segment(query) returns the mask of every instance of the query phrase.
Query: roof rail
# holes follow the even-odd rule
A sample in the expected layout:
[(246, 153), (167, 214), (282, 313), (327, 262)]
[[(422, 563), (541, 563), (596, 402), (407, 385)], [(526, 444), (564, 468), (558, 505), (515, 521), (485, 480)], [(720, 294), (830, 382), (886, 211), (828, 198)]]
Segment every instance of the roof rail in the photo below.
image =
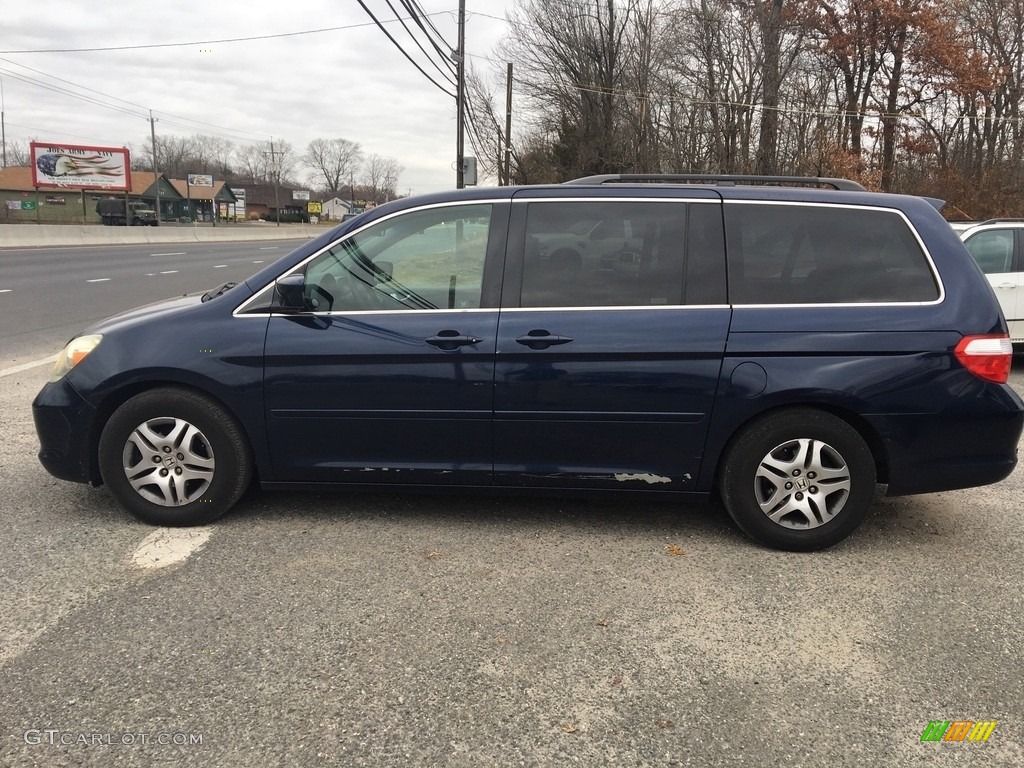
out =
[(565, 182), (570, 185), (597, 185), (609, 183), (656, 182), (685, 183), (713, 183), (719, 186), (733, 186), (738, 184), (767, 185), (827, 186), (836, 190), (851, 191), (867, 191), (863, 186), (852, 180), (835, 178), (786, 176), (751, 175), (682, 174), (606, 174), (585, 177)]
[(972, 226), (979, 226), (1003, 223), (1017, 223), (1024, 222), (1024, 218), (1006, 217), (999, 218), (990, 219), (980, 222), (973, 223)]

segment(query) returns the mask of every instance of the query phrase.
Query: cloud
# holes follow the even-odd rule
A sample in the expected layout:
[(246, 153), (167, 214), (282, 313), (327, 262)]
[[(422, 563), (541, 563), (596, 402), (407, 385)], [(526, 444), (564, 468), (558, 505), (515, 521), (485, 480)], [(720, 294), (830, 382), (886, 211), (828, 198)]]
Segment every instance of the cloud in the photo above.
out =
[[(273, 137), (288, 141), (300, 152), (312, 138), (344, 138), (360, 143), (366, 153), (395, 157), (406, 169), (399, 181), (400, 188), (423, 192), (454, 187), (455, 104), (410, 64), (356, 3), (308, 0), (298, 5), (263, 3), (244, 6), (185, 0), (162, 4), (108, 0), (98, 7), (75, 0), (51, 0), (44, 5), (12, 4), (5, 11), (4, 50), (132, 46), (255, 36), (320, 28), (350, 26), (343, 30), (265, 40), (175, 47), (91, 52), (0, 54), (0, 77), (3, 81), (8, 141), (45, 140), (141, 147), (149, 141), (149, 109), (158, 117), (157, 133), (187, 136), (197, 133), (221, 135), (241, 145)], [(501, 17), (505, 9), (491, 0), (468, 0), (467, 51), (486, 57), (504, 30), (504, 23), (473, 14), (473, 10)], [(451, 46), (457, 41), (454, 0), (421, 0), (420, 4)], [(386, 26), (434, 79), (441, 78), (397, 22)], [(117, 111), (24, 81), (40, 81), (122, 109)], [(367, 0), (367, 4), (381, 20), (394, 17), (384, 0)], [(17, 65), (29, 67), (59, 79), (52, 79)]]

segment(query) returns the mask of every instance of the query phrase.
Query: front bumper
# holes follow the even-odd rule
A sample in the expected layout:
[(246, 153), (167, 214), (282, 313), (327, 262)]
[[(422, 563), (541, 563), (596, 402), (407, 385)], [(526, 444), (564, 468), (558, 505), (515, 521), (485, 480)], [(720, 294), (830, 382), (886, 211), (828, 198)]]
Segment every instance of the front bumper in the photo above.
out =
[(34, 422), (40, 443), (39, 460), (48, 472), (59, 479), (82, 483), (99, 484), (101, 480), (92, 449), (94, 442), (93, 431), (95, 427), (96, 412), (64, 378), (44, 386), (32, 404)]

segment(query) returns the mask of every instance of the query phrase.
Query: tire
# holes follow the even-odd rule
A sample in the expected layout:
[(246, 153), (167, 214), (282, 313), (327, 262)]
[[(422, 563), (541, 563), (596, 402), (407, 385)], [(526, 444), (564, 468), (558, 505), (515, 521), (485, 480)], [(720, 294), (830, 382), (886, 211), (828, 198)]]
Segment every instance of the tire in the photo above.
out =
[(753, 423), (734, 439), (724, 455), (719, 478), (719, 490), (726, 508), (733, 520), (747, 535), (766, 546), (791, 551), (806, 551), (822, 549), (833, 545), (850, 535), (861, 523), (869, 511), (875, 492), (876, 477), (874, 457), (860, 434), (842, 419), (812, 408), (775, 412)]
[(252, 461), (246, 438), (234, 418), (220, 406), (200, 394), (185, 389), (163, 388), (142, 393), (128, 400), (115, 411), (104, 427), (99, 443), (99, 466), (104, 483), (121, 506), (143, 521), (160, 526), (191, 526), (209, 523), (225, 514), (245, 491), (252, 476)]

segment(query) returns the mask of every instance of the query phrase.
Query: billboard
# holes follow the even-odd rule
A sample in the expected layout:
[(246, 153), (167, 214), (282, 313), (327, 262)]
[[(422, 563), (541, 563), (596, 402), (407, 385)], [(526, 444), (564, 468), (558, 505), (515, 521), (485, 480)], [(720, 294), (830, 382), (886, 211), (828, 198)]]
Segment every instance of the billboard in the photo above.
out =
[(37, 187), (43, 186), (68, 187), (87, 189), (100, 189), (112, 191), (129, 191), (131, 186), (129, 149), (123, 147), (119, 148), (72, 145), (65, 145), (30, 142), (30, 149), (33, 185)]
[(214, 183), (213, 175), (199, 174), (187, 174), (187, 183), (191, 186), (203, 186), (212, 187)]

